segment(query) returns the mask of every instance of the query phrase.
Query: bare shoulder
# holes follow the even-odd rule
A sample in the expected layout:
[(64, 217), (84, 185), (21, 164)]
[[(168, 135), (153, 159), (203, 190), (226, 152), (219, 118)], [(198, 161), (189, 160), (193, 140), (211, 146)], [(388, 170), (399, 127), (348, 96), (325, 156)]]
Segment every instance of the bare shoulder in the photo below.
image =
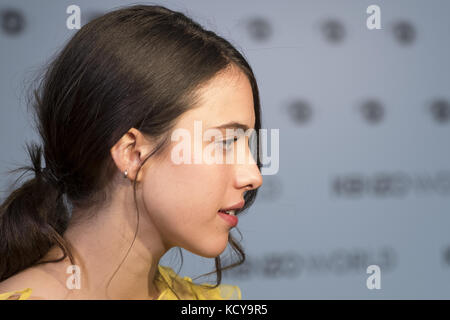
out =
[(31, 295), (27, 300), (44, 300), (51, 299), (49, 300), (64, 299), (67, 295), (67, 290), (62, 282), (58, 281), (56, 277), (49, 272), (44, 267), (38, 266), (34, 266), (26, 269), (16, 274), (1, 282), (0, 283), (0, 293), (22, 290), (28, 288), (32, 289)]

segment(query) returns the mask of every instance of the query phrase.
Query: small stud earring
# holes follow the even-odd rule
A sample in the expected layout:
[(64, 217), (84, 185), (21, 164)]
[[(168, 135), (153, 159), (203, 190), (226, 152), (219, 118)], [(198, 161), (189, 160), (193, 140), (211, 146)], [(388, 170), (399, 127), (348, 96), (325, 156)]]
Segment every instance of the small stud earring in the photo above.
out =
[(126, 179), (128, 174), (128, 170), (126, 169), (124, 173), (124, 178)]

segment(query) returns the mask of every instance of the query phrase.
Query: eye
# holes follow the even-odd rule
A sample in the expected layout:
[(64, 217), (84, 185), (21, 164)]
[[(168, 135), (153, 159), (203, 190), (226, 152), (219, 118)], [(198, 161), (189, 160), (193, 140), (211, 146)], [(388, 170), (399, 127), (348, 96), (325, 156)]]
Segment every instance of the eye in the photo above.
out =
[(229, 149), (232, 143), (233, 143), (238, 140), (238, 137), (234, 137), (234, 138), (226, 140), (221, 141), (224, 147), (226, 147), (226, 149)]

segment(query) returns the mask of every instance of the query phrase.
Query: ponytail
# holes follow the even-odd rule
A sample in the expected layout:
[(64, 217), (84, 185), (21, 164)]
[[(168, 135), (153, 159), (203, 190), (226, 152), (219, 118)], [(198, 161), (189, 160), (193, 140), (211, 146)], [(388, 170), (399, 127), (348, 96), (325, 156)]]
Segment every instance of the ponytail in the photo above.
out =
[[(35, 177), (27, 181), (17, 189), (12, 192), (0, 206), (0, 282), (25, 269), (37, 264), (61, 261), (68, 256), (74, 265), (69, 243), (63, 239), (63, 234), (67, 227), (70, 217), (68, 209), (64, 202), (64, 184), (56, 178), (49, 167), (42, 170), (41, 163), (42, 147), (33, 143), (27, 146), (27, 150), (32, 162), (32, 166), (21, 167), (8, 172), (13, 173), (24, 170), (34, 172)], [(40, 261), (55, 244), (63, 253), (63, 257), (50, 261)]]

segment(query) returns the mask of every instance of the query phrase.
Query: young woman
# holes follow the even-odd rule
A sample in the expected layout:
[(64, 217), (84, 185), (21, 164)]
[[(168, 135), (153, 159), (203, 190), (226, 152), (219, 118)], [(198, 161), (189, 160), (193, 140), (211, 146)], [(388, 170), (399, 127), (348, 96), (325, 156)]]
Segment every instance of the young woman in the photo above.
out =
[[(180, 13), (158, 6), (135, 5), (107, 13), (82, 27), (49, 66), (40, 87), (35, 92), (36, 124), (43, 143), (26, 145), (33, 165), (14, 170), (32, 171), (34, 176), (9, 195), (0, 207), (0, 299), (241, 299), (240, 287), (220, 283), (222, 267), (220, 256), (229, 244), (240, 259), (227, 267), (239, 265), (245, 258), (243, 250), (230, 233), (237, 220), (228, 209), (234, 209), (235, 215), (248, 208), (255, 200), (257, 188), (261, 186), (259, 152), (252, 156), (247, 135), (228, 137), (226, 128), (260, 129), (261, 124), (258, 88), (252, 69), (241, 54), (227, 41)], [(254, 161), (223, 163), (175, 163), (173, 150), (179, 141), (173, 140), (173, 133), (180, 128), (194, 137), (200, 120), (202, 131), (213, 127), (223, 133), (223, 139), (214, 142), (214, 152), (226, 154), (240, 141), (245, 142), (245, 154)], [(194, 283), (190, 277), (181, 278), (170, 268), (159, 264), (160, 258), (172, 247), (183, 248), (202, 257), (215, 258), (217, 285)], [(197, 157), (199, 153), (192, 138), (189, 145), (194, 151), (183, 149), (185, 159)], [(41, 164), (41, 155), (45, 160), (45, 169)]]

